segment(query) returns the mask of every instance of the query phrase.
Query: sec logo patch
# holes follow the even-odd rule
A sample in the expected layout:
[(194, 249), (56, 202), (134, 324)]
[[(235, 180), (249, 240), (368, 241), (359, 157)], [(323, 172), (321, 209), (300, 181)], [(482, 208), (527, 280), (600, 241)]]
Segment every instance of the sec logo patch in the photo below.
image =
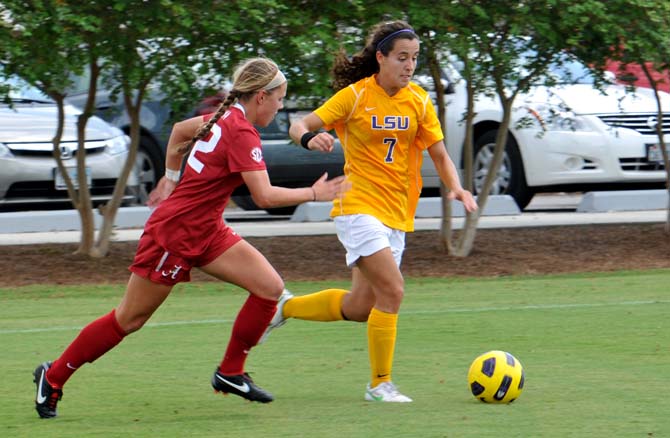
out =
[(254, 161), (259, 162), (261, 162), (263, 158), (262, 151), (263, 150), (259, 147), (255, 147), (255, 148), (251, 150), (251, 157)]

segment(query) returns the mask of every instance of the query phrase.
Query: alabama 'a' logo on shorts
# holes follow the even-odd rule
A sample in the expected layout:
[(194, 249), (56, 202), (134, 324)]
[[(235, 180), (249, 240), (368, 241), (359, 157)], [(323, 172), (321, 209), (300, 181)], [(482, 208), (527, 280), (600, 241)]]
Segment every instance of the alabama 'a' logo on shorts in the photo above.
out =
[(173, 284), (184, 280), (184, 276), (188, 276), (190, 269), (190, 265), (187, 264), (183, 258), (175, 256), (166, 251), (165, 251), (155, 268), (153, 276), (157, 281), (160, 278), (159, 282)]
[(162, 269), (161, 274), (164, 277), (169, 277), (175, 281), (178, 277), (179, 272), (180, 272), (183, 267), (180, 265), (173, 265), (172, 269), (167, 271)]

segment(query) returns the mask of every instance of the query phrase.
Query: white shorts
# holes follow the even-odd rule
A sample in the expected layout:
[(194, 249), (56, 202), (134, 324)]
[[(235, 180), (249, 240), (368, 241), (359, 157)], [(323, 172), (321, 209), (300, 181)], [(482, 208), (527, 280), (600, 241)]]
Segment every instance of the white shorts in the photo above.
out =
[(390, 248), (396, 263), (399, 268), (401, 261), (405, 246), (405, 232), (388, 227), (374, 217), (366, 214), (355, 214), (353, 215), (336, 216), (334, 219), (338, 238), (346, 250), (346, 263), (348, 267), (354, 266), (358, 258), (371, 255), (385, 248)]

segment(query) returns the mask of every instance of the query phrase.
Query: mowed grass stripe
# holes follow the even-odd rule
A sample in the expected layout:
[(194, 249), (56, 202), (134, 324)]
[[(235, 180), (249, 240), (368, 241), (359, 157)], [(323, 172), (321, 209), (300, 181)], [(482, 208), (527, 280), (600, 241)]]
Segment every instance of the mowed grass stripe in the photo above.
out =
[[(415, 310), (401, 311), (401, 315), (409, 315), (463, 313), (494, 312), (528, 310), (554, 310), (588, 308), (614, 306), (635, 306), (661, 304), (670, 304), (670, 300), (647, 300), (643, 301), (633, 301), (594, 303), (554, 304), (542, 304), (518, 306), (491, 307), (469, 308), (452, 308), (425, 310)], [(202, 320), (168, 321), (155, 323), (149, 322), (143, 328), (212, 324), (230, 324), (234, 321), (231, 319), (206, 319)], [(81, 330), (83, 326), (72, 326), (68, 327), (51, 327), (20, 329), (0, 329), (0, 335), (13, 334), (56, 332), (62, 331)]]

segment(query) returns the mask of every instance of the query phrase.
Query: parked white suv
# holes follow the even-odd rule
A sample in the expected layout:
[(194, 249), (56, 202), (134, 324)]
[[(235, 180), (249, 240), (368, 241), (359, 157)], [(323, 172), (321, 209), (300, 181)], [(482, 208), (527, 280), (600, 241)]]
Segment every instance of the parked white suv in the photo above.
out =
[[(49, 205), (71, 207), (64, 181), (57, 168), (53, 153), (52, 141), (57, 129), (57, 107), (55, 103), (36, 89), (16, 78), (6, 82), (12, 85), (11, 99), (12, 105), (0, 104), (0, 209), (43, 208)], [(86, 162), (87, 178), (94, 204), (104, 202), (111, 198), (116, 181), (120, 175), (128, 154), (129, 139), (123, 132), (96, 117), (92, 117), (88, 123), (86, 133)], [(76, 118), (81, 112), (73, 106), (65, 105), (66, 114), (64, 130), (60, 146), (61, 156), (68, 171), (74, 176), (76, 169), (77, 137)], [(128, 195), (123, 199), (130, 203), (135, 197), (131, 193), (137, 190), (138, 181), (135, 172), (131, 172), (128, 182)]]
[[(593, 77), (582, 63), (567, 57), (560, 66), (554, 66), (551, 73), (560, 82), (552, 87), (538, 86), (516, 98), (503, 163), (492, 189), (492, 194), (510, 194), (523, 209), (537, 192), (576, 191), (647, 188), (663, 188), (666, 175), (655, 129), (658, 104), (650, 90), (640, 87), (633, 94), (622, 85), (609, 84), (601, 91), (594, 87)], [(480, 95), (476, 103), (474, 123), (474, 191), (481, 190), (493, 153), (496, 133), (502, 119), (502, 107), (497, 99)], [(446, 142), (450, 155), (457, 165), (462, 164), (465, 129), (463, 118), (466, 108), (466, 93), (465, 84), (451, 64), (445, 70), (450, 91), (447, 95)], [(425, 159), (423, 173), (425, 187), (440, 185), (430, 159)], [(665, 135), (670, 135), (670, 95), (662, 92), (663, 128)]]

